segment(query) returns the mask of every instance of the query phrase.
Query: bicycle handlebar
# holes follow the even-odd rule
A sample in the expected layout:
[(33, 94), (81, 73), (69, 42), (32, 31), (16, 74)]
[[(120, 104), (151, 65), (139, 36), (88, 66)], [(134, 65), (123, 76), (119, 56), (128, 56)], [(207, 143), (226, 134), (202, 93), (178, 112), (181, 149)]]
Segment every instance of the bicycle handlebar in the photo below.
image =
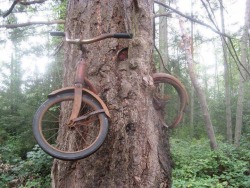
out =
[(125, 38), (130, 39), (134, 36), (132, 34), (128, 33), (114, 33), (113, 36), (113, 38)]
[(55, 32), (50, 32), (51, 37), (52, 36), (55, 36), (66, 37), (66, 40), (64, 41), (74, 44), (88, 44), (102, 40), (108, 38), (119, 38), (130, 39), (134, 36), (132, 34), (128, 33), (113, 33), (103, 34), (93, 38), (89, 39), (82, 39), (84, 40), (78, 39), (71, 39), (67, 38), (66, 34), (63, 32), (57, 31), (53, 31)]
[(56, 36), (65, 37), (65, 33), (60, 31), (54, 31), (50, 32), (51, 37), (52, 36)]

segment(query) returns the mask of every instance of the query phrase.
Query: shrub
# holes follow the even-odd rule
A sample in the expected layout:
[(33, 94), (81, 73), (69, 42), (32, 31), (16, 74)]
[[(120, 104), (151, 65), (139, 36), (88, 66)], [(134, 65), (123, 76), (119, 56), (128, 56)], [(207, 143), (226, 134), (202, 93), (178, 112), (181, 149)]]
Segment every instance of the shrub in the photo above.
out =
[(46, 154), (36, 145), (35, 146), (31, 151), (27, 153), (27, 159), (25, 160), (17, 160), (16, 164), (11, 165), (7, 163), (5, 163), (0, 160), (0, 170), (3, 169), (0, 176), (0, 187), (18, 187), (16, 186), (28, 188), (29, 187), (38, 187), (45, 188), (50, 187), (50, 171), (52, 163), (52, 158)]
[(173, 179), (173, 187), (214, 187), (218, 187), (245, 188), (250, 187), (249, 174), (250, 155), (250, 151), (243, 147), (239, 148), (235, 148), (234, 146), (220, 142), (219, 145), (220, 146), (216, 151), (211, 151), (207, 140), (204, 139), (200, 140), (193, 140), (189, 142), (176, 139), (171, 139), (172, 147), (172, 153), (174, 162)]

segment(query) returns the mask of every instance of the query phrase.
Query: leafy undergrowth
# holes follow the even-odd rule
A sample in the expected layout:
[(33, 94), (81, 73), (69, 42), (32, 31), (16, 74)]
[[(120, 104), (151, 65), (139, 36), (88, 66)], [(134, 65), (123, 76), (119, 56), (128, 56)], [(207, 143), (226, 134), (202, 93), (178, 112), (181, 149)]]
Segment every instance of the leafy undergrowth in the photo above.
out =
[(27, 158), (26, 160), (22, 160), (19, 158), (15, 158), (15, 160), (7, 161), (9, 160), (0, 155), (0, 187), (2, 188), (13, 187), (28, 188), (35, 187), (45, 188), (50, 187), (50, 181), (51, 183), (50, 174), (51, 166), (52, 162), (52, 158), (46, 154), (36, 145), (33, 149), (33, 150), (27, 153)]
[[(188, 141), (173, 138), (171, 139), (173, 162), (174, 160), (173, 171), (173, 188), (246, 188), (250, 188), (250, 148), (249, 141), (242, 142), (242, 147), (236, 148), (232, 145), (226, 144), (222, 142), (218, 142), (219, 148), (215, 151), (211, 151), (207, 140), (205, 139)], [(27, 158), (23, 160), (16, 158), (14, 160), (9, 157), (1, 159), (1, 154), (0, 157), (0, 188), (15, 187), (25, 188), (38, 187), (45, 188), (50, 187), (50, 172), (53, 159), (46, 154), (36, 145), (33, 150), (27, 153)], [(10, 162), (6, 159), (11, 159)]]
[(250, 153), (249, 142), (242, 146), (243, 147), (236, 148), (232, 145), (227, 144), (220, 142), (218, 143), (219, 147), (216, 151), (211, 151), (209, 145), (208, 141), (204, 139), (200, 140), (185, 141), (178, 139), (171, 139), (172, 153), (174, 163), (173, 176), (173, 188), (201, 188), (205, 187), (210, 188), (225, 188), (223, 187), (232, 188), (250, 188)]

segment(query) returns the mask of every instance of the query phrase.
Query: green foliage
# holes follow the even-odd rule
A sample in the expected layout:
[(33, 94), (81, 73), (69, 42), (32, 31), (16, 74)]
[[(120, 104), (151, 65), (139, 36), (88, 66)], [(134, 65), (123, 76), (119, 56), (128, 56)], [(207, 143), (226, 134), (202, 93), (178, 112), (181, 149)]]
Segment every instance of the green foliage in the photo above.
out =
[[(31, 66), (29, 70), (24, 67), (25, 59), (32, 59), (33, 56), (37, 58), (45, 56), (47, 57), (51, 50), (57, 45), (59, 41), (51, 41), (48, 32), (55, 29), (55, 26), (45, 26), (35, 27), (31, 26), (12, 29), (5, 32), (1, 37), (6, 37), (11, 46), (6, 48), (1, 44), (1, 54), (4, 58), (0, 62), (1, 65), (0, 70), (0, 135), (0, 187), (49, 187), (50, 178), (51, 158), (35, 145), (35, 141), (32, 135), (32, 123), (33, 115), (37, 109), (46, 98), (48, 93), (61, 86), (62, 80), (62, 61), (61, 56), (54, 61), (51, 60), (47, 68), (47, 73), (40, 74), (38, 68), (33, 72)], [(45, 12), (49, 15), (49, 19), (65, 19), (66, 0), (58, 0), (56, 1), (48, 1), (43, 4), (27, 6), (19, 6), (15, 7), (17, 11), (27, 11), (25, 17), (31, 17), (35, 15), (40, 17)], [(19, 23), (19, 18), (14, 14), (10, 14), (6, 19), (6, 23), (12, 24)], [(57, 13), (52, 11), (58, 7)], [(59, 29), (63, 29), (62, 25)], [(30, 62), (32, 65), (34, 62)]]
[(67, 10), (66, 11), (67, 5), (67, 1), (65, 0), (58, 0), (58, 2), (57, 6), (53, 7), (53, 10), (57, 15), (59, 19), (64, 19), (66, 18), (66, 14)]
[(50, 187), (50, 170), (52, 163), (52, 158), (46, 154), (36, 145), (31, 151), (27, 153), (27, 159), (25, 160), (17, 160), (14, 164), (10, 165), (9, 163), (4, 163), (2, 162), (0, 157), (0, 173), (1, 171), (0, 180), (0, 187), (10, 187), (13, 183), (13, 185), (25, 188), (32, 187), (43, 187), (45, 188)]
[(200, 140), (184, 141), (177, 139), (172, 139), (172, 151), (174, 164), (173, 177), (173, 187), (195, 187), (218, 187), (245, 188), (250, 187), (249, 175), (250, 173), (250, 152), (246, 147), (236, 148), (231, 145), (226, 144), (221, 142), (219, 143), (220, 147), (216, 151), (211, 151), (207, 140), (202, 139)]

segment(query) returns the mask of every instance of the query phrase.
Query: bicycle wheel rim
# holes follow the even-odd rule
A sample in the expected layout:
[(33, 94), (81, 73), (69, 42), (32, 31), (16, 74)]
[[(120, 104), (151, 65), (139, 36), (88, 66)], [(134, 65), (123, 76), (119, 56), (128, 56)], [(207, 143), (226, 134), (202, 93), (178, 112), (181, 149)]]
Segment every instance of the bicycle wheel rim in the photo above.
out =
[[(176, 116), (172, 116), (172, 118), (170, 118), (170, 120), (167, 125), (169, 128), (173, 128), (177, 126), (181, 120), (182, 119), (185, 108), (188, 103), (188, 95), (186, 90), (184, 86), (178, 79), (171, 75), (164, 73), (155, 73), (153, 76), (155, 86), (156, 85), (164, 85), (164, 89), (167, 85), (167, 87), (172, 87), (172, 89), (174, 89), (178, 96), (177, 99), (175, 95), (175, 99), (178, 107), (178, 110), (176, 112)], [(169, 100), (170, 101), (172, 101), (171, 96)], [(173, 94), (172, 96), (174, 96)]]
[[(67, 94), (58, 95), (54, 97), (49, 99), (38, 109), (36, 114), (34, 118), (33, 129), (36, 140), (43, 150), (52, 156), (59, 159), (66, 160), (74, 160), (83, 158), (88, 156), (95, 152), (102, 144), (104, 141), (107, 134), (108, 128), (108, 123), (107, 116), (103, 113), (97, 115), (100, 127), (100, 129), (94, 141), (85, 148), (81, 150), (77, 151), (68, 151), (62, 150), (59, 145), (59, 148), (55, 147), (48, 142), (43, 133), (42, 127), (43, 123), (42, 123), (45, 113), (55, 104), (56, 104), (67, 101), (71, 101), (73, 98), (74, 94), (72, 93), (65, 93)], [(83, 97), (83, 102), (90, 106), (95, 110), (101, 109), (101, 105), (92, 97), (90, 95), (84, 94)], [(66, 144), (68, 143), (64, 143), (62, 144)]]

